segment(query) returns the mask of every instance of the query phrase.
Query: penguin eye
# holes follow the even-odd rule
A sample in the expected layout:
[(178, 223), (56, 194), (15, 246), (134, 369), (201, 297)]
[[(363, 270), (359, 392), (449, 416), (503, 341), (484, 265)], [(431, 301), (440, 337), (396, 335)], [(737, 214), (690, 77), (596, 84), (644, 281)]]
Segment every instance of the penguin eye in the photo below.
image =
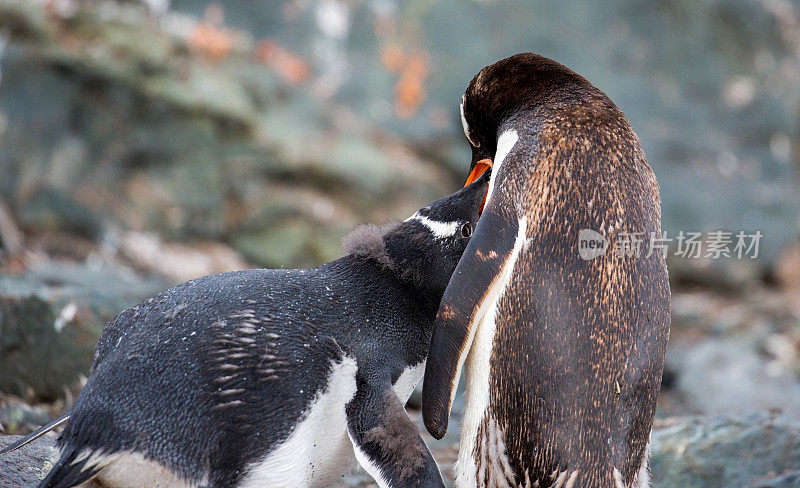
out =
[(461, 236), (464, 238), (468, 238), (472, 236), (473, 230), (472, 225), (468, 223), (466, 223), (461, 225)]

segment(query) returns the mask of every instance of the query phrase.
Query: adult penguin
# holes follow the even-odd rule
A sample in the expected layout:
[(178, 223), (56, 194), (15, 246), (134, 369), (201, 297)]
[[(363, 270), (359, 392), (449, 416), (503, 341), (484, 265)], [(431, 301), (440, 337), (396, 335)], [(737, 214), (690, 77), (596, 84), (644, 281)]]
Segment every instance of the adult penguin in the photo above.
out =
[(596, 487), (647, 487), (649, 440), (659, 389), (670, 323), (670, 294), (664, 254), (650, 239), (661, 239), (659, 188), (637, 138), (623, 114), (607, 96), (581, 76), (553, 60), (527, 52), (507, 58), (481, 70), (468, 87), (461, 105), (463, 128), (473, 150), (472, 173), (478, 173), (489, 163), (493, 168), (484, 213), (440, 303), (424, 378), (423, 415), (426, 427), (436, 439), (445, 435), (452, 401), (462, 366), (466, 363), (466, 400), (455, 486)]

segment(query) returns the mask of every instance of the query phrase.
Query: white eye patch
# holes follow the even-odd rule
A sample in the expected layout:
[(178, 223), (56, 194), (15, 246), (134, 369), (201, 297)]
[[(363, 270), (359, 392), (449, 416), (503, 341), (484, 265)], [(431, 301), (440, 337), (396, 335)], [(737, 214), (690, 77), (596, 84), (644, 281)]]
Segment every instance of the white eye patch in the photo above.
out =
[(416, 220), (428, 228), (436, 238), (441, 239), (453, 236), (458, 229), (461, 222), (457, 221), (445, 222), (436, 221), (422, 215), (417, 212), (405, 221)]
[(462, 95), (462, 101), (460, 105), (460, 111), (462, 126), (465, 135), (469, 142), (476, 148), (480, 146), (480, 144), (473, 141), (470, 135), (469, 125), (468, 124), (465, 117), (464, 110), (465, 95)]

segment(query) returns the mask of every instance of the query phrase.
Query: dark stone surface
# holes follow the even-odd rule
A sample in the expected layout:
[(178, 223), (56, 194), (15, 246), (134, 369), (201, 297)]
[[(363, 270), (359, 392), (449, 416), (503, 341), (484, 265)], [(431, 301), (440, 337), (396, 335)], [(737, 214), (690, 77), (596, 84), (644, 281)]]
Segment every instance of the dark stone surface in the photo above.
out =
[(64, 323), (58, 329), (57, 318), (50, 304), (33, 295), (22, 299), (0, 298), (0, 368), (4, 372), (0, 377), (0, 390), (20, 396), (25, 395), (28, 387), (32, 388), (41, 399), (54, 400), (63, 394), (64, 387), (76, 381), (80, 373), (88, 373), (87, 365), (91, 362), (98, 331), (90, 331), (71, 321)]
[(97, 339), (105, 322), (122, 310), (159, 291), (167, 286), (167, 281), (157, 277), (140, 277), (111, 266), (97, 266), (43, 262), (20, 275), (0, 275), (0, 384), (0, 391), (25, 398), (52, 401), (62, 397), (67, 389), (76, 386), (81, 375), (88, 374)]
[[(53, 436), (43, 436), (35, 441), (15, 451), (0, 455), (0, 488), (33, 488), (44, 478), (56, 460), (58, 454)], [(22, 437), (0, 435), (0, 449)]]

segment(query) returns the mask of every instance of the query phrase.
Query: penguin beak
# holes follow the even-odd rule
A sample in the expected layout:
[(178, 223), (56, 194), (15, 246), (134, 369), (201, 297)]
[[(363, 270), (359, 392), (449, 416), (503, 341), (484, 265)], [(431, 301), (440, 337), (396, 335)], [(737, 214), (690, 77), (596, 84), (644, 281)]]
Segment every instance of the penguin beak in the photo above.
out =
[(492, 167), (492, 161), (489, 159), (484, 159), (477, 162), (473, 168), (466, 181), (464, 185), (465, 187), (469, 185), (480, 177), (484, 172)]
[[(489, 159), (484, 159), (477, 162), (470, 173), (465, 183), (465, 187), (469, 185), (479, 178), (479, 177), (489, 169), (492, 168), (492, 161)], [(480, 207), (479, 214), (482, 213), (486, 200), (486, 193)], [(488, 193), (488, 187), (487, 189), (487, 195)]]

